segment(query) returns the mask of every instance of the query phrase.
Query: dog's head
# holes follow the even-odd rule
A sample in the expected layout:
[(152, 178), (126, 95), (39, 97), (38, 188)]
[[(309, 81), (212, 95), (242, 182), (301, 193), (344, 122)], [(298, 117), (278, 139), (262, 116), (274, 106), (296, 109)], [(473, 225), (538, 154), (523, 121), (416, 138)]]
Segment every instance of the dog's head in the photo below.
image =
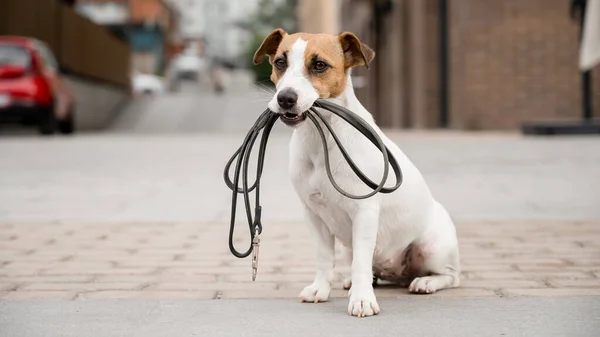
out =
[(348, 70), (353, 67), (363, 65), (367, 67), (374, 57), (375, 53), (352, 33), (344, 32), (337, 36), (326, 34), (309, 34), (303, 33), (289, 34), (281, 29), (277, 29), (266, 37), (254, 56), (254, 64), (263, 62), (264, 56), (268, 56), (272, 67), (271, 79), (276, 86), (277, 91), (268, 106), (272, 111), (281, 114), (281, 120), (286, 124), (292, 126), (297, 125), (305, 119), (304, 113), (320, 98), (334, 98), (342, 95), (348, 83)]

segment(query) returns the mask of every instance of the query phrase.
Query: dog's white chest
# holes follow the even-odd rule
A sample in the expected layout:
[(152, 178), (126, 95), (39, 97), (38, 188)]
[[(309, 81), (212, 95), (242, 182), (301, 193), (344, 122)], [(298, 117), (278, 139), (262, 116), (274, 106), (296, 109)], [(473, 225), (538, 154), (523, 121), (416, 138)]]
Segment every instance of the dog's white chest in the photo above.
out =
[[(352, 230), (349, 200), (341, 195), (332, 185), (326, 173), (324, 158), (321, 143), (312, 144), (311, 140), (301, 140), (292, 138), (291, 147), (295, 149), (291, 152), (290, 163), (290, 173), (294, 186), (299, 197), (312, 214), (316, 215), (336, 238), (337, 238), (345, 245), (350, 247), (352, 243)], [(335, 158), (335, 154), (329, 154), (334, 156), (331, 161), (342, 159)]]

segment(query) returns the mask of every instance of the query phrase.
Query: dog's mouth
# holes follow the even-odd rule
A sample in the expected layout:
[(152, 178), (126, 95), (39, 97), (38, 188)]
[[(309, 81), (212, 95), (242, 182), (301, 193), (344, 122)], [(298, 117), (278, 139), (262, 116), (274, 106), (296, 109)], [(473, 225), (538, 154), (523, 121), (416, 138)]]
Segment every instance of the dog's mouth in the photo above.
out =
[(287, 112), (282, 114), (281, 114), (280, 118), (283, 123), (289, 126), (293, 126), (297, 125), (302, 122), (306, 119), (306, 117), (305, 113), (296, 114), (291, 112)]

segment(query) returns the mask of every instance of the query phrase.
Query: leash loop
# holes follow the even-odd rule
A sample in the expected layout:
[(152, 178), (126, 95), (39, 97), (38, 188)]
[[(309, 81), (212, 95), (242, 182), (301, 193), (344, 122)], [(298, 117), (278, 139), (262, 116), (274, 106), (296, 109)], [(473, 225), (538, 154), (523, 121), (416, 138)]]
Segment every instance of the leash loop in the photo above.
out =
[[(365, 199), (373, 196), (378, 193), (392, 193), (401, 186), (403, 178), (401, 169), (397, 161), (374, 129), (364, 120), (342, 106), (320, 99), (305, 113), (314, 125), (322, 141), (325, 160), (325, 167), (327, 175), (333, 187), (341, 194), (352, 199)], [(227, 163), (223, 175), (225, 183), (232, 192), (232, 202), (229, 235), (229, 247), (232, 254), (239, 258), (244, 258), (252, 254), (252, 279), (255, 280), (257, 274), (259, 245), (263, 227), (261, 222), (262, 208), (260, 204), (260, 180), (262, 176), (268, 138), (275, 123), (280, 116), (267, 108), (260, 116), (248, 132), (242, 144), (234, 153)], [(381, 181), (377, 184), (367, 177), (358, 167), (352, 159), (329, 123), (317, 109), (328, 110), (341, 118), (366, 137), (382, 153), (384, 169)], [(334, 179), (331, 169), (330, 159), (325, 132), (320, 124), (324, 125), (338, 147), (343, 157), (357, 177), (373, 191), (362, 195), (355, 195), (343, 190)], [(243, 252), (238, 251), (235, 246), (233, 237), (235, 225), (238, 194), (242, 194), (245, 207), (251, 242), (249, 248)], [(255, 182), (249, 185), (248, 168), (252, 149), (261, 133), (257, 163)], [(393, 187), (385, 187), (389, 172), (390, 165), (397, 181)], [(253, 190), (255, 203), (254, 214), (250, 205), (250, 194)], [(231, 168), (235, 161), (233, 179), (230, 178)]]

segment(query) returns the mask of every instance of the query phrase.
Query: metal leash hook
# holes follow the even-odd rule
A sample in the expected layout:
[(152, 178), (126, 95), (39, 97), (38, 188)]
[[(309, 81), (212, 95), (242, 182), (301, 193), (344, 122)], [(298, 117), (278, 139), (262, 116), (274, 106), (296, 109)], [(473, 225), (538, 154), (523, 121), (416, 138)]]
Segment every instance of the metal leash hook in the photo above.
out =
[(255, 281), (257, 275), (258, 263), (259, 252), (260, 238), (260, 234), (262, 231), (261, 217), (262, 211), (262, 206), (257, 206), (255, 210), (254, 226), (254, 230), (252, 234), (252, 248), (251, 246), (252, 254), (252, 281)]
[(252, 241), (252, 281), (255, 281), (257, 274), (258, 265), (259, 249), (260, 242), (259, 231), (259, 226), (257, 225), (256, 224)]

